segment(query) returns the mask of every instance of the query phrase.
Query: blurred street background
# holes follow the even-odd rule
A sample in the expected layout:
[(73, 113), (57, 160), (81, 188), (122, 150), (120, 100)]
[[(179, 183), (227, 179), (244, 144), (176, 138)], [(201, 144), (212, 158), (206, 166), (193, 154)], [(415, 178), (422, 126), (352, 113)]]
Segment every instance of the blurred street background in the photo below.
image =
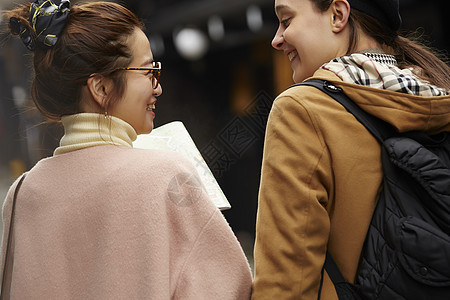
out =
[[(145, 23), (155, 59), (162, 62), (163, 69), (161, 79), (163, 93), (157, 103), (155, 127), (178, 119), (184, 123), (214, 174), (232, 206), (231, 210), (223, 212), (226, 218), (242, 243), (250, 259), (253, 245), (260, 171), (265, 125), (272, 101), (282, 91), (292, 83), (292, 74), (287, 58), (269, 45), (278, 25), (273, 8), (274, 0), (130, 0), (118, 2), (135, 12)], [(30, 56), (19, 39), (8, 37), (2, 29), (0, 44), (0, 200), (4, 198), (12, 181), (42, 158), (50, 156), (56, 147), (63, 132), (59, 124), (47, 124), (33, 108), (29, 90), (33, 75), (30, 68)], [(450, 47), (448, 15), (449, 1), (438, 1), (400, 0), (404, 33), (416, 30), (435, 48), (449, 52)], [(7, 9), (24, 0), (0, 0), (0, 9)], [(0, 20), (3, 30), (7, 22), (2, 16)], [(72, 4), (79, 2), (71, 0)]]

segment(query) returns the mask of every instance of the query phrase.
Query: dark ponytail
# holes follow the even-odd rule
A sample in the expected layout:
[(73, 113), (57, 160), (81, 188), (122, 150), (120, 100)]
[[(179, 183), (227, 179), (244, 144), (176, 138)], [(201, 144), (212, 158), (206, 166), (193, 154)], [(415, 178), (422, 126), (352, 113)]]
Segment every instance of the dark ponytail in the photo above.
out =
[(395, 56), (397, 60), (399, 68), (412, 68), (414, 74), (420, 78), (438, 87), (450, 90), (450, 68), (446, 63), (446, 58), (438, 55), (436, 51), (426, 46), (411, 36), (409, 37), (403, 37), (391, 32), (386, 26), (375, 19), (365, 14), (352, 9), (350, 17), (349, 24), (353, 33), (350, 38), (350, 46), (348, 55), (355, 51), (354, 46), (356, 43), (356, 32), (355, 25), (360, 27), (365, 33), (375, 39), (383, 48), (387, 53)]
[(408, 68), (410, 67), (417, 72), (417, 76), (426, 80), (432, 84), (450, 91), (450, 66), (446, 63), (446, 59), (442, 54), (440, 59), (436, 51), (420, 43), (405, 37), (398, 36), (394, 41), (393, 46), (395, 54), (399, 63), (399, 67), (404, 68)]

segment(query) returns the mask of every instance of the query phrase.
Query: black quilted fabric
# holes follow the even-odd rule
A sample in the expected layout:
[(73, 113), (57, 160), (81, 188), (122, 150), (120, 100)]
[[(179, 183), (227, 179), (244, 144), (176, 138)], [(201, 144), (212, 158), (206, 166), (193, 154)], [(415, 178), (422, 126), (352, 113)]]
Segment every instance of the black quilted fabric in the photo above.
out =
[(450, 134), (444, 134), (438, 137), (430, 137), (413, 132), (410, 137), (398, 137), (387, 139), (384, 143), (382, 156), (384, 171), (383, 191), (373, 217), (361, 259), (357, 283), (360, 293), (366, 299), (450, 299)]

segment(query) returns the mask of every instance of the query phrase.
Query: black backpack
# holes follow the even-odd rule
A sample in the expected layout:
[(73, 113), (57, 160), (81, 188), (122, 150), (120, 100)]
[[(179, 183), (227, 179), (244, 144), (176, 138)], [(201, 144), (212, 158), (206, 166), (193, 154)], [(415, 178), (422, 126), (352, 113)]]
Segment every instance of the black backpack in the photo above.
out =
[(332, 280), (340, 299), (450, 299), (450, 133), (446, 132), (432, 137), (422, 132), (411, 132), (399, 134), (387, 123), (365, 112), (346, 96), (341, 89), (326, 81), (316, 79), (312, 79), (296, 85), (309, 85), (318, 88), (340, 103), (362, 123), (382, 145), (383, 188), (371, 221), (362, 252), (354, 285), (346, 281), (328, 251), (324, 267)]

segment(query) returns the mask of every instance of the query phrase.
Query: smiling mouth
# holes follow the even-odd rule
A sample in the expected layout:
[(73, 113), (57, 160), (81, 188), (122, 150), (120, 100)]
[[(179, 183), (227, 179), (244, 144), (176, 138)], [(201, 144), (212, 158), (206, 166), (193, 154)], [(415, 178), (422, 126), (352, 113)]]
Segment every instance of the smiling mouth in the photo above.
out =
[(155, 108), (155, 104), (153, 104), (149, 105), (151, 104), (147, 105), (146, 110), (149, 111), (153, 111)]
[(295, 50), (291, 52), (287, 55), (290, 62), (297, 56), (297, 50), (296, 52)]

